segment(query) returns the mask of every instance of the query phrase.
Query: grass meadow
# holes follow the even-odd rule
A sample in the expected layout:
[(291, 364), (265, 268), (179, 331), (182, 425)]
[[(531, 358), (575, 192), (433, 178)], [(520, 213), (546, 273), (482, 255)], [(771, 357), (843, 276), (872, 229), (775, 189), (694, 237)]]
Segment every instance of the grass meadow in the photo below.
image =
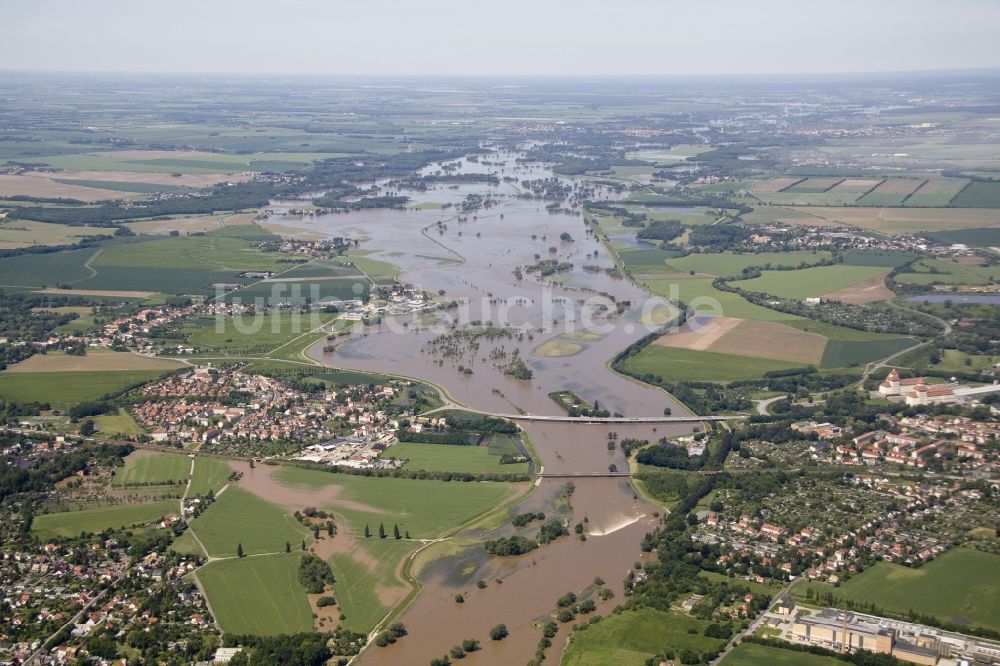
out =
[(832, 593), (834, 596), (873, 604), (893, 614), (904, 615), (911, 611), (934, 616), (943, 621), (959, 625), (972, 625), (1000, 631), (1000, 579), (996, 575), (1000, 568), (1000, 556), (962, 548), (956, 548), (916, 569), (885, 562), (881, 562), (836, 587), (821, 583), (812, 583), (796, 586), (795, 593), (803, 597), (809, 588), (819, 594)]
[(142, 504), (127, 504), (40, 515), (33, 517), (32, 530), (41, 539), (76, 536), (83, 532), (95, 532), (115, 528), (125, 528), (152, 522), (162, 517), (178, 514), (179, 506), (178, 501), (160, 501)]
[(233, 559), (213, 562), (198, 570), (197, 575), (211, 601), (215, 616), (225, 633), (240, 634), (269, 635), (310, 631), (312, 627), (312, 616), (305, 589), (298, 580), (298, 568), (302, 553), (293, 551), (292, 553)]

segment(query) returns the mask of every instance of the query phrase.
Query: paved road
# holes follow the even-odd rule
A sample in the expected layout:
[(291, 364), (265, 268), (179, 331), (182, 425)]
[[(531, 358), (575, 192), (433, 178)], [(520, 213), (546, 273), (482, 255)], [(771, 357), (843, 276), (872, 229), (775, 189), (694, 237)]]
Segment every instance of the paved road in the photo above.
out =
[[(762, 612), (751, 622), (745, 630), (733, 636), (720, 654), (715, 659), (710, 662), (710, 666), (720, 663), (733, 648), (741, 642), (745, 636), (752, 635), (763, 625), (766, 620), (767, 612)], [(781, 603), (788, 595), (791, 589), (798, 580), (789, 583), (771, 599), (771, 608)]]
[(759, 415), (769, 415), (769, 407), (776, 402), (788, 399), (788, 394), (758, 401), (756, 404), (756, 410)]

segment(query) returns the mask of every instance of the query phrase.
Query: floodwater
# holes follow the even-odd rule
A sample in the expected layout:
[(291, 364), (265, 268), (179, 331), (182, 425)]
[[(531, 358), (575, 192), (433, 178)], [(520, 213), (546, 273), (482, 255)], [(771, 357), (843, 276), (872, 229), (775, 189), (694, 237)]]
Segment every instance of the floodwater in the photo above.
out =
[[(603, 272), (614, 263), (576, 212), (547, 211), (545, 201), (526, 199), (519, 184), (503, 182), (498, 186), (483, 184), (440, 186), (409, 195), (417, 202), (456, 203), (470, 194), (489, 195), (495, 204), (487, 209), (460, 213), (453, 210), (380, 210), (279, 220), (284, 225), (327, 234), (361, 239), (370, 257), (401, 266), (402, 280), (461, 304), (459, 310), (437, 311), (439, 322), (429, 329), (415, 317), (400, 317), (353, 333), (335, 352), (324, 352), (325, 340), (308, 351), (312, 357), (332, 366), (408, 376), (438, 384), (458, 403), (493, 413), (564, 414), (548, 393), (568, 389), (608, 410), (629, 416), (659, 416), (669, 407), (675, 415), (685, 413), (666, 393), (614, 373), (607, 365), (614, 355), (653, 329), (643, 324), (652, 308), (660, 303), (631, 283)], [(630, 567), (641, 559), (640, 540), (657, 525), (656, 508), (641, 499), (628, 480), (619, 478), (575, 478), (573, 496), (565, 500), (566, 479), (544, 478), (511, 512), (540, 511), (585, 525), (586, 541), (569, 535), (518, 558), (489, 558), (481, 547), (482, 540), (514, 533), (509, 524), (490, 534), (474, 531), (456, 535), (455, 544), (469, 544), (437, 559), (420, 555), (415, 571), (423, 591), (400, 617), (410, 634), (389, 648), (370, 647), (361, 657), (361, 664), (426, 663), (467, 638), (479, 639), (484, 649), (465, 658), (469, 664), (520, 664), (530, 660), (541, 633), (535, 626), (554, 610), (556, 599), (568, 591), (589, 594), (595, 577), (600, 575), (617, 596), (603, 610), (622, 600), (622, 583)], [(692, 424), (627, 425), (526, 422), (523, 429), (541, 457), (544, 472), (583, 473), (628, 469), (619, 450), (608, 451), (609, 433), (652, 440), (693, 431)], [(504, 164), (503, 168), (462, 161), (461, 171), (514, 176), (518, 181), (552, 177), (544, 166), (517, 164), (513, 153), (497, 153), (480, 159)], [(450, 321), (480, 321), (516, 328), (518, 336), (475, 339), (474, 344), (447, 337)], [(539, 257), (573, 264), (554, 284), (526, 271), (519, 280), (514, 269), (534, 264)], [(515, 350), (533, 374), (531, 380), (518, 380), (502, 371)], [(512, 637), (500, 642), (489, 641), (489, 628), (505, 623)], [(548, 655), (556, 663), (568, 629), (564, 626)], [(560, 180), (579, 189), (588, 187), (583, 180)], [(518, 533), (534, 537), (538, 522)], [(466, 595), (464, 604), (454, 602), (458, 593)], [(627, 303), (620, 315), (615, 303)], [(559, 240), (565, 232), (573, 241)]]

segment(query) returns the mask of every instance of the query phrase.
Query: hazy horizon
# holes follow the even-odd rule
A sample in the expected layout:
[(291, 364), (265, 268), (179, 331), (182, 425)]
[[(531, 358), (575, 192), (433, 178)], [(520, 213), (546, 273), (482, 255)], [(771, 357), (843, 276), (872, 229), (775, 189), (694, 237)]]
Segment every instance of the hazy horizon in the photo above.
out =
[(0, 70), (21, 71), (338, 76), (516, 77), (627, 76), (653, 77), (847, 75), (994, 69), (1000, 67), (1000, 49), (993, 34), (1000, 23), (1000, 4), (986, 0), (954, 0), (943, 14), (941, 4), (932, 0), (845, 1), (839, 3), (719, 0), (709, 4), (692, 0), (624, 0), (612, 3), (597, 0), (499, 1), (426, 0), (418, 3), (396, 3), (384, 0), (332, 3), (298, 0), (277, 4), (261, 0), (153, 3), (99, 0), (87, 4), (58, 0), (43, 3), (9, 0), (3, 8), (6, 47)]

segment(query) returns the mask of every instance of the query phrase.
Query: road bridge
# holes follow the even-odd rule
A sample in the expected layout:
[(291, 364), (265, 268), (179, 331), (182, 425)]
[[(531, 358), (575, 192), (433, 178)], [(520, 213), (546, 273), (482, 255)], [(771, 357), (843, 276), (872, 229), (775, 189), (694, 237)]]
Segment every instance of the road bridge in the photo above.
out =
[(682, 416), (621, 417), (550, 416), (523, 414), (489, 414), (492, 416), (517, 421), (532, 421), (566, 423), (599, 424), (648, 424), (697, 423), (711, 421), (721, 421), (742, 420), (748, 417), (742, 414), (732, 415), (697, 416), (698, 415)]

